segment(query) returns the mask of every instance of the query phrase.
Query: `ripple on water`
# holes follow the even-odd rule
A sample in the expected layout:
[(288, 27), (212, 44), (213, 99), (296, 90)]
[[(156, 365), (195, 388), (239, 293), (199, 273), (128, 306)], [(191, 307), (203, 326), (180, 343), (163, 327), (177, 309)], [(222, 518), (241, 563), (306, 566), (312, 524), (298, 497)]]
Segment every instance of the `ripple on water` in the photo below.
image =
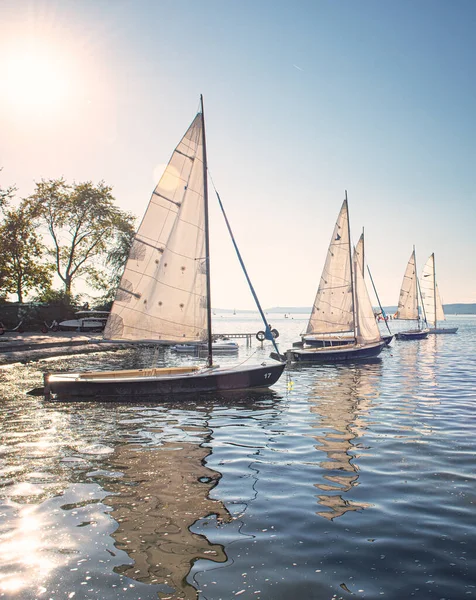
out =
[[(208, 600), (233, 597), (293, 600), (297, 598), (406, 598), (459, 600), (476, 596), (475, 504), (476, 500), (476, 319), (457, 319), (461, 331), (455, 336), (433, 336), (420, 342), (394, 343), (376, 362), (358, 365), (334, 365), (288, 371), (271, 392), (231, 400), (220, 396), (187, 400), (181, 403), (87, 404), (49, 403), (24, 395), (25, 388), (37, 386), (43, 369), (66, 368), (70, 359), (18, 366), (2, 371), (3, 410), (0, 414), (1, 443), (0, 488), (0, 588), (5, 597), (26, 599), (75, 594), (74, 598), (155, 598), (162, 596)], [(128, 352), (74, 358), (76, 367), (132, 365), (151, 359)], [(301, 324), (277, 319), (283, 346), (295, 340)]]

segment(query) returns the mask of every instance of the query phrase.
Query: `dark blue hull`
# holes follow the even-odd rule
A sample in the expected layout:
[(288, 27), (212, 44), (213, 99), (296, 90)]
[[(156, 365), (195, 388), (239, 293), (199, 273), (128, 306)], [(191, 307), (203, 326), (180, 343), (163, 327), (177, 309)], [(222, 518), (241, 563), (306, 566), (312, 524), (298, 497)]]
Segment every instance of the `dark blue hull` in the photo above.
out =
[(382, 341), (364, 346), (342, 346), (338, 348), (294, 348), (287, 351), (286, 356), (287, 360), (292, 363), (302, 363), (313, 364), (352, 361), (355, 361), (371, 358), (378, 356), (386, 344)]
[(423, 330), (412, 330), (399, 332), (395, 334), (395, 338), (399, 340), (416, 340), (423, 339), (427, 338), (429, 334), (429, 329)]
[(387, 346), (389, 345), (392, 340), (393, 340), (394, 336), (393, 334), (386, 334), (388, 335), (383, 335), (381, 336), (383, 341), (384, 341)]
[(172, 376), (148, 376), (145, 371), (138, 370), (133, 375), (131, 371), (124, 372), (118, 371), (111, 377), (102, 377), (100, 372), (55, 374), (45, 374), (44, 396), (49, 399), (82, 400), (92, 399), (106, 400), (135, 401), (139, 398), (169, 399), (184, 395), (202, 393), (266, 388), (277, 382), (285, 367), (285, 363), (214, 368), (186, 375)]

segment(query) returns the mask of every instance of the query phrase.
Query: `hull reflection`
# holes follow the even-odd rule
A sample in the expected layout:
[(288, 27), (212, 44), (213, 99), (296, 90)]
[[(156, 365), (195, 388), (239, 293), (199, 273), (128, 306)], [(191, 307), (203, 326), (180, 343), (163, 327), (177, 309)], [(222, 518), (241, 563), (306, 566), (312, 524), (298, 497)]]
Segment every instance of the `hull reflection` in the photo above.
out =
[(194, 562), (201, 558), (220, 563), (228, 560), (221, 545), (211, 544), (202, 536), (192, 533), (189, 528), (200, 518), (213, 514), (221, 521), (227, 521), (230, 517), (223, 504), (208, 497), (210, 491), (216, 484), (220, 474), (205, 467), (203, 463), (210, 451), (203, 447), (187, 443), (178, 444), (170, 442), (152, 450), (128, 445), (117, 447), (110, 464), (124, 473), (124, 478), (108, 486), (114, 494), (106, 500), (113, 509), (111, 515), (119, 526), (113, 534), (116, 547), (126, 552), (133, 560), (135, 564), (116, 567), (116, 572), (143, 583), (167, 585), (174, 598), (197, 598), (197, 590), (186, 582), (186, 578)]
[(310, 400), (312, 404), (310, 411), (319, 417), (318, 428), (324, 432), (314, 438), (319, 442), (315, 449), (325, 453), (327, 459), (318, 464), (327, 472), (323, 476), (324, 482), (315, 484), (322, 493), (317, 496), (319, 504), (325, 509), (317, 512), (319, 516), (332, 520), (350, 511), (362, 510), (372, 505), (367, 503), (353, 501), (344, 497), (358, 484), (359, 471), (355, 461), (355, 451), (358, 440), (364, 433), (367, 427), (366, 419), (374, 400), (378, 397), (382, 366), (380, 361), (374, 363), (326, 369), (322, 370), (315, 382)]

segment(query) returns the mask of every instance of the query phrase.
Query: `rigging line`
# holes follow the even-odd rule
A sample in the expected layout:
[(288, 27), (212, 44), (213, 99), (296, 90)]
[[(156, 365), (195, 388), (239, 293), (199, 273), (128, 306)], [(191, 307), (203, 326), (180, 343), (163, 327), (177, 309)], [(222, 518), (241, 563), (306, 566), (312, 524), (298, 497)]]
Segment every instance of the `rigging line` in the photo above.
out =
[(274, 337), (272, 333), (257, 296), (248, 274), (239, 250), (230, 225), (228, 220), (219, 194), (209, 171), (208, 172), (214, 189), (218, 199), (219, 205), (223, 214), (225, 221), (228, 230), (239, 261), (247, 281), (259, 312), (265, 326), (265, 338), (271, 341), (279, 357), (279, 350)]
[(237, 366), (241, 366), (245, 364), (247, 362), (257, 353), (257, 348), (254, 352), (247, 357), (240, 363), (239, 362)]

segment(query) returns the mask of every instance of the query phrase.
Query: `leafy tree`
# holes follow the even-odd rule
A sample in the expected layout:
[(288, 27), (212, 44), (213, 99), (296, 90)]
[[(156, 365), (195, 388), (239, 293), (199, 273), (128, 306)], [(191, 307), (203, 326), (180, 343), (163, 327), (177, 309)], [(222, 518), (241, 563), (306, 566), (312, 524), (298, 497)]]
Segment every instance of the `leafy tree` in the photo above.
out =
[(18, 302), (23, 302), (24, 296), (33, 291), (41, 292), (50, 288), (53, 270), (52, 266), (41, 262), (45, 248), (40, 239), (32, 219), (32, 216), (26, 208), (21, 206), (19, 208), (4, 210), (4, 220), (0, 227), (0, 253), (1, 257), (0, 266), (0, 295), (5, 296), (10, 293), (15, 293), (18, 297)]
[(48, 230), (53, 242), (52, 253), (56, 271), (64, 285), (65, 295), (71, 296), (73, 283), (80, 276), (86, 277), (89, 283), (94, 286), (105, 280), (104, 266), (109, 253), (123, 233), (132, 228), (133, 216), (114, 206), (114, 198), (111, 193), (112, 188), (100, 181), (96, 186), (89, 182), (69, 184), (63, 178), (56, 180), (44, 180), (36, 184), (36, 192), (24, 201), (31, 211)]
[(96, 309), (110, 309), (126, 263), (135, 234), (135, 230), (131, 223), (125, 223), (123, 228), (117, 232), (116, 243), (109, 251), (105, 260), (106, 272), (103, 277), (99, 278), (92, 282), (92, 286), (99, 290), (107, 290), (98, 301), (100, 303)]
[[(8, 201), (13, 195), (16, 190), (17, 189), (13, 186), (6, 188), (2, 188), (0, 185), (0, 208), (3, 212), (8, 206)], [(1, 167), (0, 171), (2, 171)]]

